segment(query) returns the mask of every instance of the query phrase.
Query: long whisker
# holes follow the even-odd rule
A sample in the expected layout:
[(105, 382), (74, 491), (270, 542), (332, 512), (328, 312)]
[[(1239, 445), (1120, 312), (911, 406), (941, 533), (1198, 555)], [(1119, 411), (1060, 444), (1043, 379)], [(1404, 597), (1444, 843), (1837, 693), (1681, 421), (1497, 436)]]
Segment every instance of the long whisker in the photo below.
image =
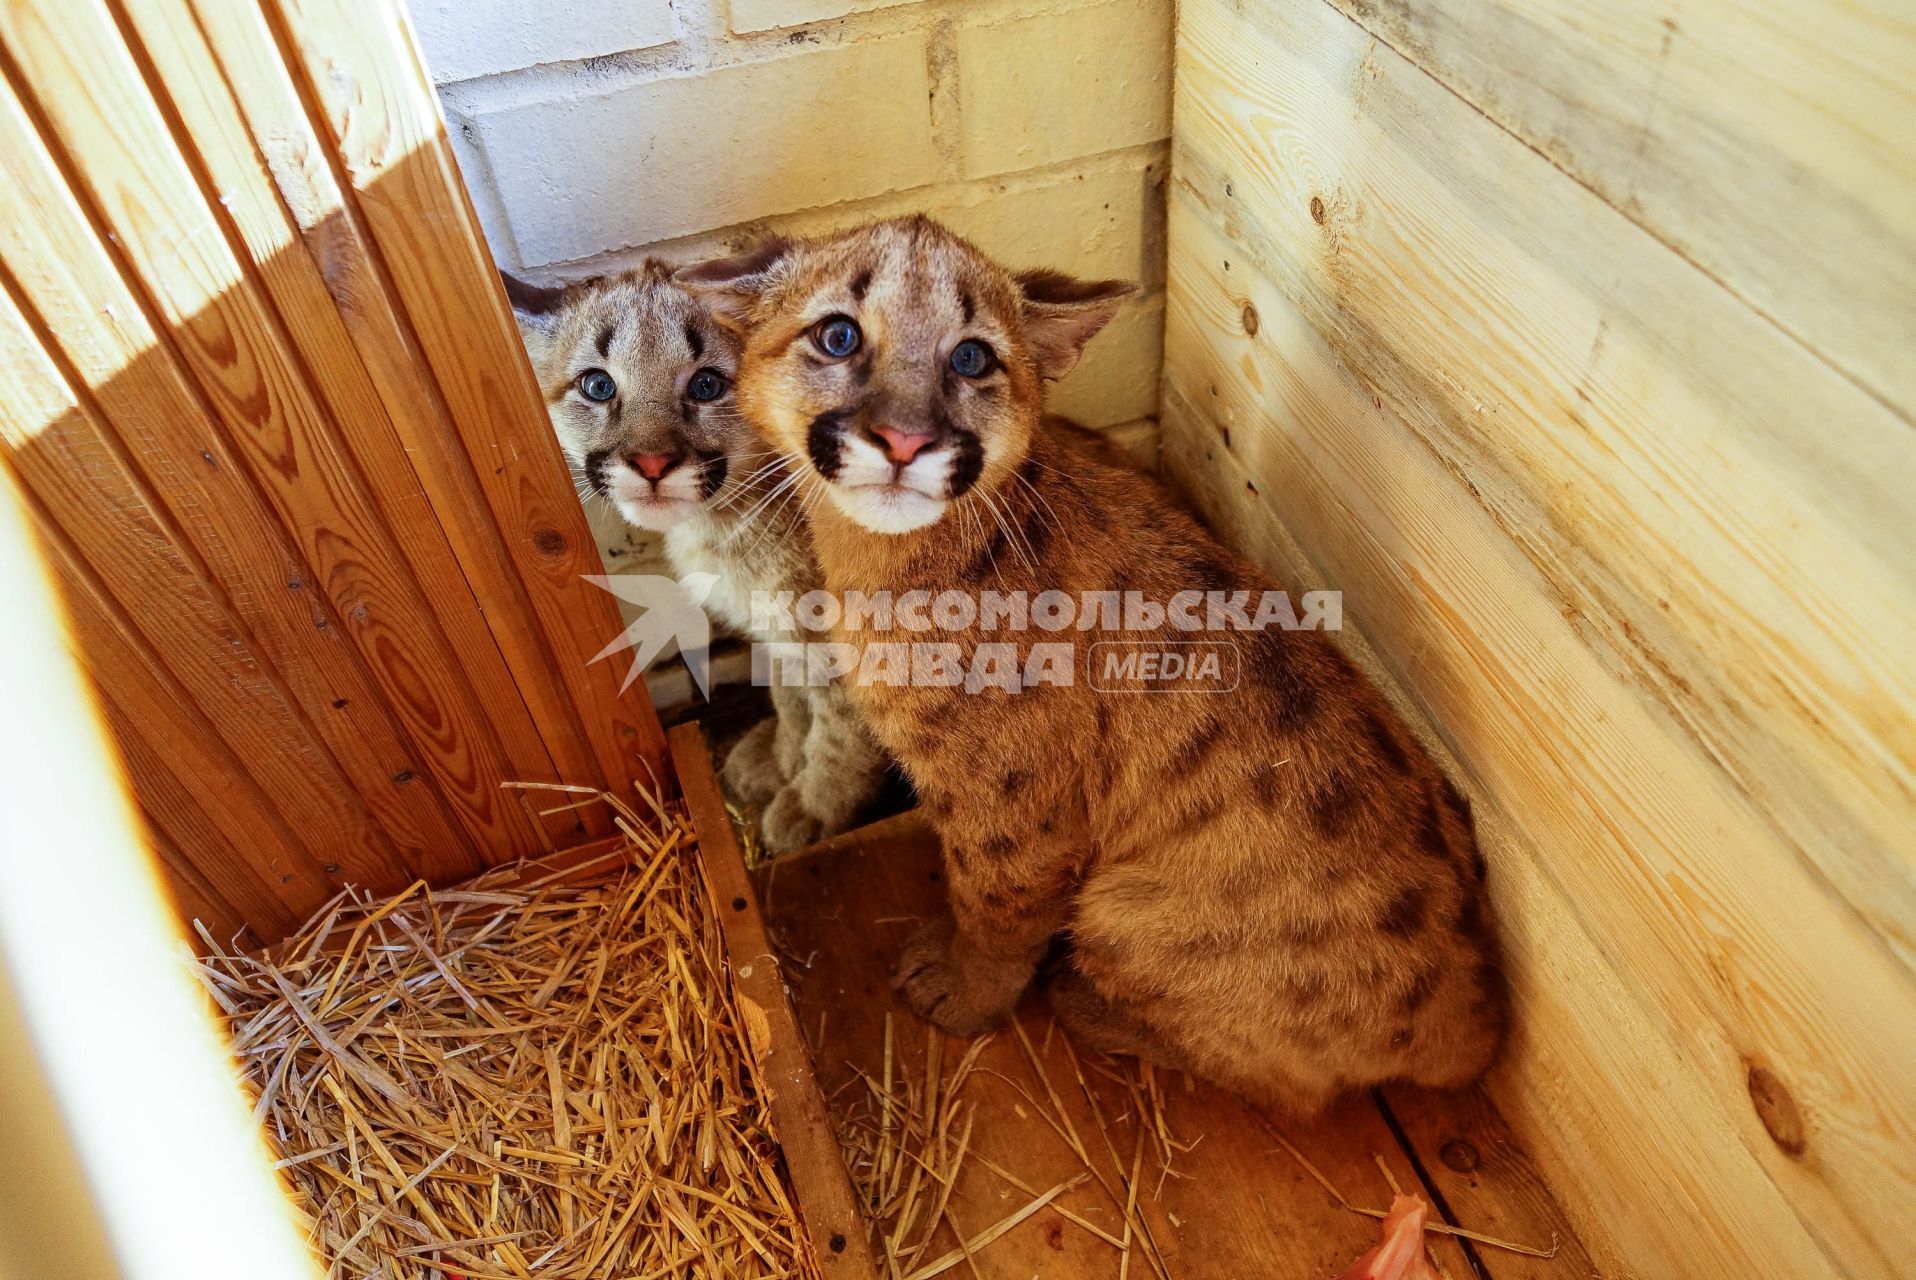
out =
[(751, 527), (754, 520), (770, 503), (797, 483), (800, 473), (795, 471), (762, 497), (741, 519), (739, 526), (723, 540), (722, 545), (728, 545)]
[(1028, 568), (1035, 568), (1019, 546), (1012, 530), (1008, 525), (996, 502), (987, 490), (981, 488), (976, 491), (985, 501), (993, 519), (1013, 550), (1024, 562)]

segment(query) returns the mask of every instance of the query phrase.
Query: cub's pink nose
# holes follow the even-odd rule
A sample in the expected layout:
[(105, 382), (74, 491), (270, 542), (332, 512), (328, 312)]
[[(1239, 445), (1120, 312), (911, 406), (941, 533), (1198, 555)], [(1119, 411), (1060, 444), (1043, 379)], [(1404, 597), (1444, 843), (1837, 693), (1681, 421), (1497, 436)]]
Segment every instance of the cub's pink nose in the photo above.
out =
[(893, 462), (908, 464), (928, 445), (935, 439), (930, 433), (911, 433), (889, 426), (881, 425), (876, 428), (876, 434), (885, 442), (887, 455)]
[(655, 482), (665, 475), (678, 461), (676, 456), (666, 453), (635, 453), (627, 456), (627, 462), (644, 477)]

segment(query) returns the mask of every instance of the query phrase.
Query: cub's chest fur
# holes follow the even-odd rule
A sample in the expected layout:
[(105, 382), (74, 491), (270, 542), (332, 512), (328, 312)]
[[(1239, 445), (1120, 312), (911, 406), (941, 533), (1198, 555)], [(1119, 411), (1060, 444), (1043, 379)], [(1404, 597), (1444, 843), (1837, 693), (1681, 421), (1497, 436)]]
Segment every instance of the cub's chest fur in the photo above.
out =
[(716, 574), (718, 580), (704, 602), (708, 613), (725, 628), (754, 639), (767, 640), (787, 638), (771, 630), (753, 628), (754, 594), (803, 593), (817, 584), (805, 530), (795, 517), (765, 513), (746, 522), (748, 512), (715, 511), (708, 508), (674, 526), (664, 535), (670, 560), (682, 572), (699, 570)]

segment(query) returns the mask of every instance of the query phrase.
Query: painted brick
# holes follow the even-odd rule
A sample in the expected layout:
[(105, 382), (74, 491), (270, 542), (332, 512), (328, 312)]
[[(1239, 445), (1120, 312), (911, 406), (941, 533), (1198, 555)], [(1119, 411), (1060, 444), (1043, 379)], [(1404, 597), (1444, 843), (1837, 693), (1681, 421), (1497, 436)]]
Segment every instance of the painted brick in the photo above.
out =
[(925, 38), (914, 35), (811, 52), (684, 77), (643, 81), (604, 94), (578, 95), (498, 109), (474, 118), (522, 264), (533, 268), (783, 213), (923, 185), (934, 176)]
[(1163, 297), (1159, 295), (1131, 302), (1087, 348), (1079, 367), (1051, 388), (1047, 398), (1047, 409), (1091, 427), (1101, 428), (1156, 414), (1163, 346)]
[(669, 0), (493, 0), (410, 0), (408, 9), (434, 81), (445, 83), (533, 66), (659, 46), (677, 39)]
[[(756, 221), (746, 228), (716, 229), (647, 248), (670, 261), (694, 261), (735, 251), (763, 234), (774, 232), (792, 236), (824, 235), (868, 221), (923, 212), (939, 219), (1015, 269), (1045, 265), (1087, 278), (1136, 278), (1151, 288), (1161, 284), (1163, 207), (1159, 185), (1165, 161), (1161, 158), (1124, 168), (1082, 168), (1043, 176), (1020, 175), (1010, 180), (987, 179), (914, 190)], [(637, 265), (638, 252), (595, 261), (558, 274), (580, 276)]]
[(1087, 8), (964, 29), (957, 33), (963, 165), (967, 176), (983, 176), (1029, 168), (1166, 137), (1170, 125), (1172, 0), (1115, 0)]
[(731, 13), (732, 31), (746, 33), (793, 26), (897, 6), (914, 0), (732, 0)]
[(930, 210), (932, 214), (1012, 269), (1047, 267), (1084, 277), (1142, 279), (1150, 267), (1144, 260), (1145, 225), (1155, 202), (1148, 197), (1154, 177), (1136, 169), (1110, 171), (1078, 170), (1039, 185), (1013, 185), (998, 181), (970, 183), (963, 197)]

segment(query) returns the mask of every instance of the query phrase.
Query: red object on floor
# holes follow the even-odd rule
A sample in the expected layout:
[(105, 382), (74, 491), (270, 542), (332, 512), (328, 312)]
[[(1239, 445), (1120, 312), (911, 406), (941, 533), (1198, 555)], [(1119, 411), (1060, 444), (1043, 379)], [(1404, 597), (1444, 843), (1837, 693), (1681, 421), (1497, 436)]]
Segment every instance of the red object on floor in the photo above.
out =
[(1336, 1280), (1441, 1280), (1430, 1263), (1424, 1247), (1424, 1225), (1430, 1208), (1421, 1197), (1397, 1195), (1382, 1225), (1383, 1239), (1339, 1276)]

